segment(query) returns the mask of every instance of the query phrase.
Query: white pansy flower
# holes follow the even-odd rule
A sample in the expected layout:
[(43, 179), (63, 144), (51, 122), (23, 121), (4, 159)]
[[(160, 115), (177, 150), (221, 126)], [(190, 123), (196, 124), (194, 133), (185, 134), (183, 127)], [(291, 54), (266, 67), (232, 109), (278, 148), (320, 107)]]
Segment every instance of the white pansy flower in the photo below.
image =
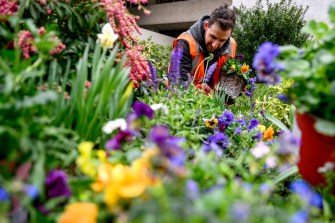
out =
[(270, 152), (270, 151), (269, 147), (262, 142), (258, 142), (255, 148), (251, 150), (251, 152), (256, 158), (260, 158), (264, 156), (265, 155)]
[(166, 105), (160, 104), (152, 104), (154, 105), (150, 105), (151, 109), (155, 111), (159, 109), (160, 109), (166, 114), (170, 113), (169, 112), (168, 107)]
[(103, 32), (97, 35), (100, 40), (102, 48), (112, 48), (114, 44), (118, 37), (118, 35), (114, 33), (113, 29), (110, 24), (111, 23), (107, 23), (103, 26), (102, 31)]
[(116, 119), (112, 121), (107, 122), (106, 125), (105, 124), (102, 128), (102, 131), (106, 133), (106, 134), (110, 134), (111, 133), (116, 129), (120, 128), (121, 130), (125, 130), (127, 127), (127, 121), (126, 123), (125, 119), (119, 118), (117, 119)]

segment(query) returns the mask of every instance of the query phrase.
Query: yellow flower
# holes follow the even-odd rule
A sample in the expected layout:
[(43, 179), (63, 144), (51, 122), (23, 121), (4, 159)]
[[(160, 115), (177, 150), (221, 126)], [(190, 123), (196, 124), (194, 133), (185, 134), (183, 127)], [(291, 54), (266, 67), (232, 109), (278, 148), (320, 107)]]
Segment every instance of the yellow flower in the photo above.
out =
[(273, 138), (274, 131), (272, 127), (270, 127), (272, 126), (268, 127), (265, 131), (263, 135), (263, 139), (262, 139), (263, 141), (272, 140)]
[(111, 23), (108, 23), (104, 25), (102, 29), (102, 33), (101, 33), (97, 35), (100, 40), (102, 48), (112, 48), (114, 44), (118, 37), (118, 35), (114, 33), (113, 29), (110, 24)]
[(230, 69), (234, 71), (236, 70), (236, 67), (234, 63), (233, 65), (231, 65)]
[(260, 124), (257, 126), (263, 134), (264, 130), (265, 132), (266, 126)]
[(102, 150), (98, 150), (97, 153), (97, 157), (98, 157), (100, 161), (105, 162), (107, 161), (107, 158), (106, 151)]
[(98, 212), (98, 208), (95, 204), (91, 203), (74, 203), (67, 206), (66, 207), (65, 211), (61, 216), (58, 221), (58, 223), (96, 223), (97, 221)]
[(90, 157), (91, 155), (92, 150), (94, 146), (94, 143), (92, 142), (83, 142), (79, 144), (78, 149), (80, 153), (80, 155), (81, 155), (85, 157)]
[(244, 73), (249, 71), (249, 65), (243, 64), (241, 68), (241, 72)]
[(206, 127), (212, 128), (212, 129), (218, 124), (218, 120), (216, 118), (213, 118), (209, 119), (203, 119)]

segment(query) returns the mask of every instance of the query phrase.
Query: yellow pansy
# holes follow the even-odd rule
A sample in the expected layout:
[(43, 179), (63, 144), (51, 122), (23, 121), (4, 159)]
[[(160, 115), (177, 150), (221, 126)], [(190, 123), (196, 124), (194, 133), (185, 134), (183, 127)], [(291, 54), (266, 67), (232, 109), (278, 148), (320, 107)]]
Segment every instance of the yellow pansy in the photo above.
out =
[(234, 71), (236, 70), (236, 67), (234, 63), (233, 65), (231, 65), (230, 69)]
[(218, 120), (216, 118), (212, 118), (210, 119), (203, 119), (204, 122), (206, 127), (212, 128), (212, 129), (218, 124)]
[(94, 143), (92, 142), (83, 142), (79, 144), (78, 149), (80, 153), (80, 155), (81, 155), (85, 157), (90, 157), (91, 155), (92, 150), (94, 146)]
[(257, 126), (263, 134), (264, 130), (265, 132), (266, 126), (260, 124)]

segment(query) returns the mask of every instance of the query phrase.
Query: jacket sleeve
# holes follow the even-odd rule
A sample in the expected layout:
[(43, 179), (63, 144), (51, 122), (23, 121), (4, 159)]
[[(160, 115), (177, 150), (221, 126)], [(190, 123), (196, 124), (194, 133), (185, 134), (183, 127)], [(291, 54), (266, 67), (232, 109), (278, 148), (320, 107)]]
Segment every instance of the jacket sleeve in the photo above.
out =
[(185, 40), (178, 40), (177, 45), (178, 47), (182, 47), (183, 49), (182, 57), (180, 63), (180, 73), (181, 81), (184, 82), (188, 81), (188, 74), (191, 74), (192, 68), (192, 58), (190, 53), (189, 46), (188, 42)]

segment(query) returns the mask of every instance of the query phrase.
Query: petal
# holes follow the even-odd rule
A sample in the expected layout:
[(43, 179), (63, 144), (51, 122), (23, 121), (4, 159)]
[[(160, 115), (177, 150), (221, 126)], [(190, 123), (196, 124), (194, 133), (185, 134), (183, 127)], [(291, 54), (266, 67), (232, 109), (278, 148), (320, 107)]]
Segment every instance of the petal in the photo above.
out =
[(111, 27), (110, 23), (106, 23), (103, 27), (102, 29), (102, 33), (104, 34), (109, 33), (114, 34), (113, 28)]

